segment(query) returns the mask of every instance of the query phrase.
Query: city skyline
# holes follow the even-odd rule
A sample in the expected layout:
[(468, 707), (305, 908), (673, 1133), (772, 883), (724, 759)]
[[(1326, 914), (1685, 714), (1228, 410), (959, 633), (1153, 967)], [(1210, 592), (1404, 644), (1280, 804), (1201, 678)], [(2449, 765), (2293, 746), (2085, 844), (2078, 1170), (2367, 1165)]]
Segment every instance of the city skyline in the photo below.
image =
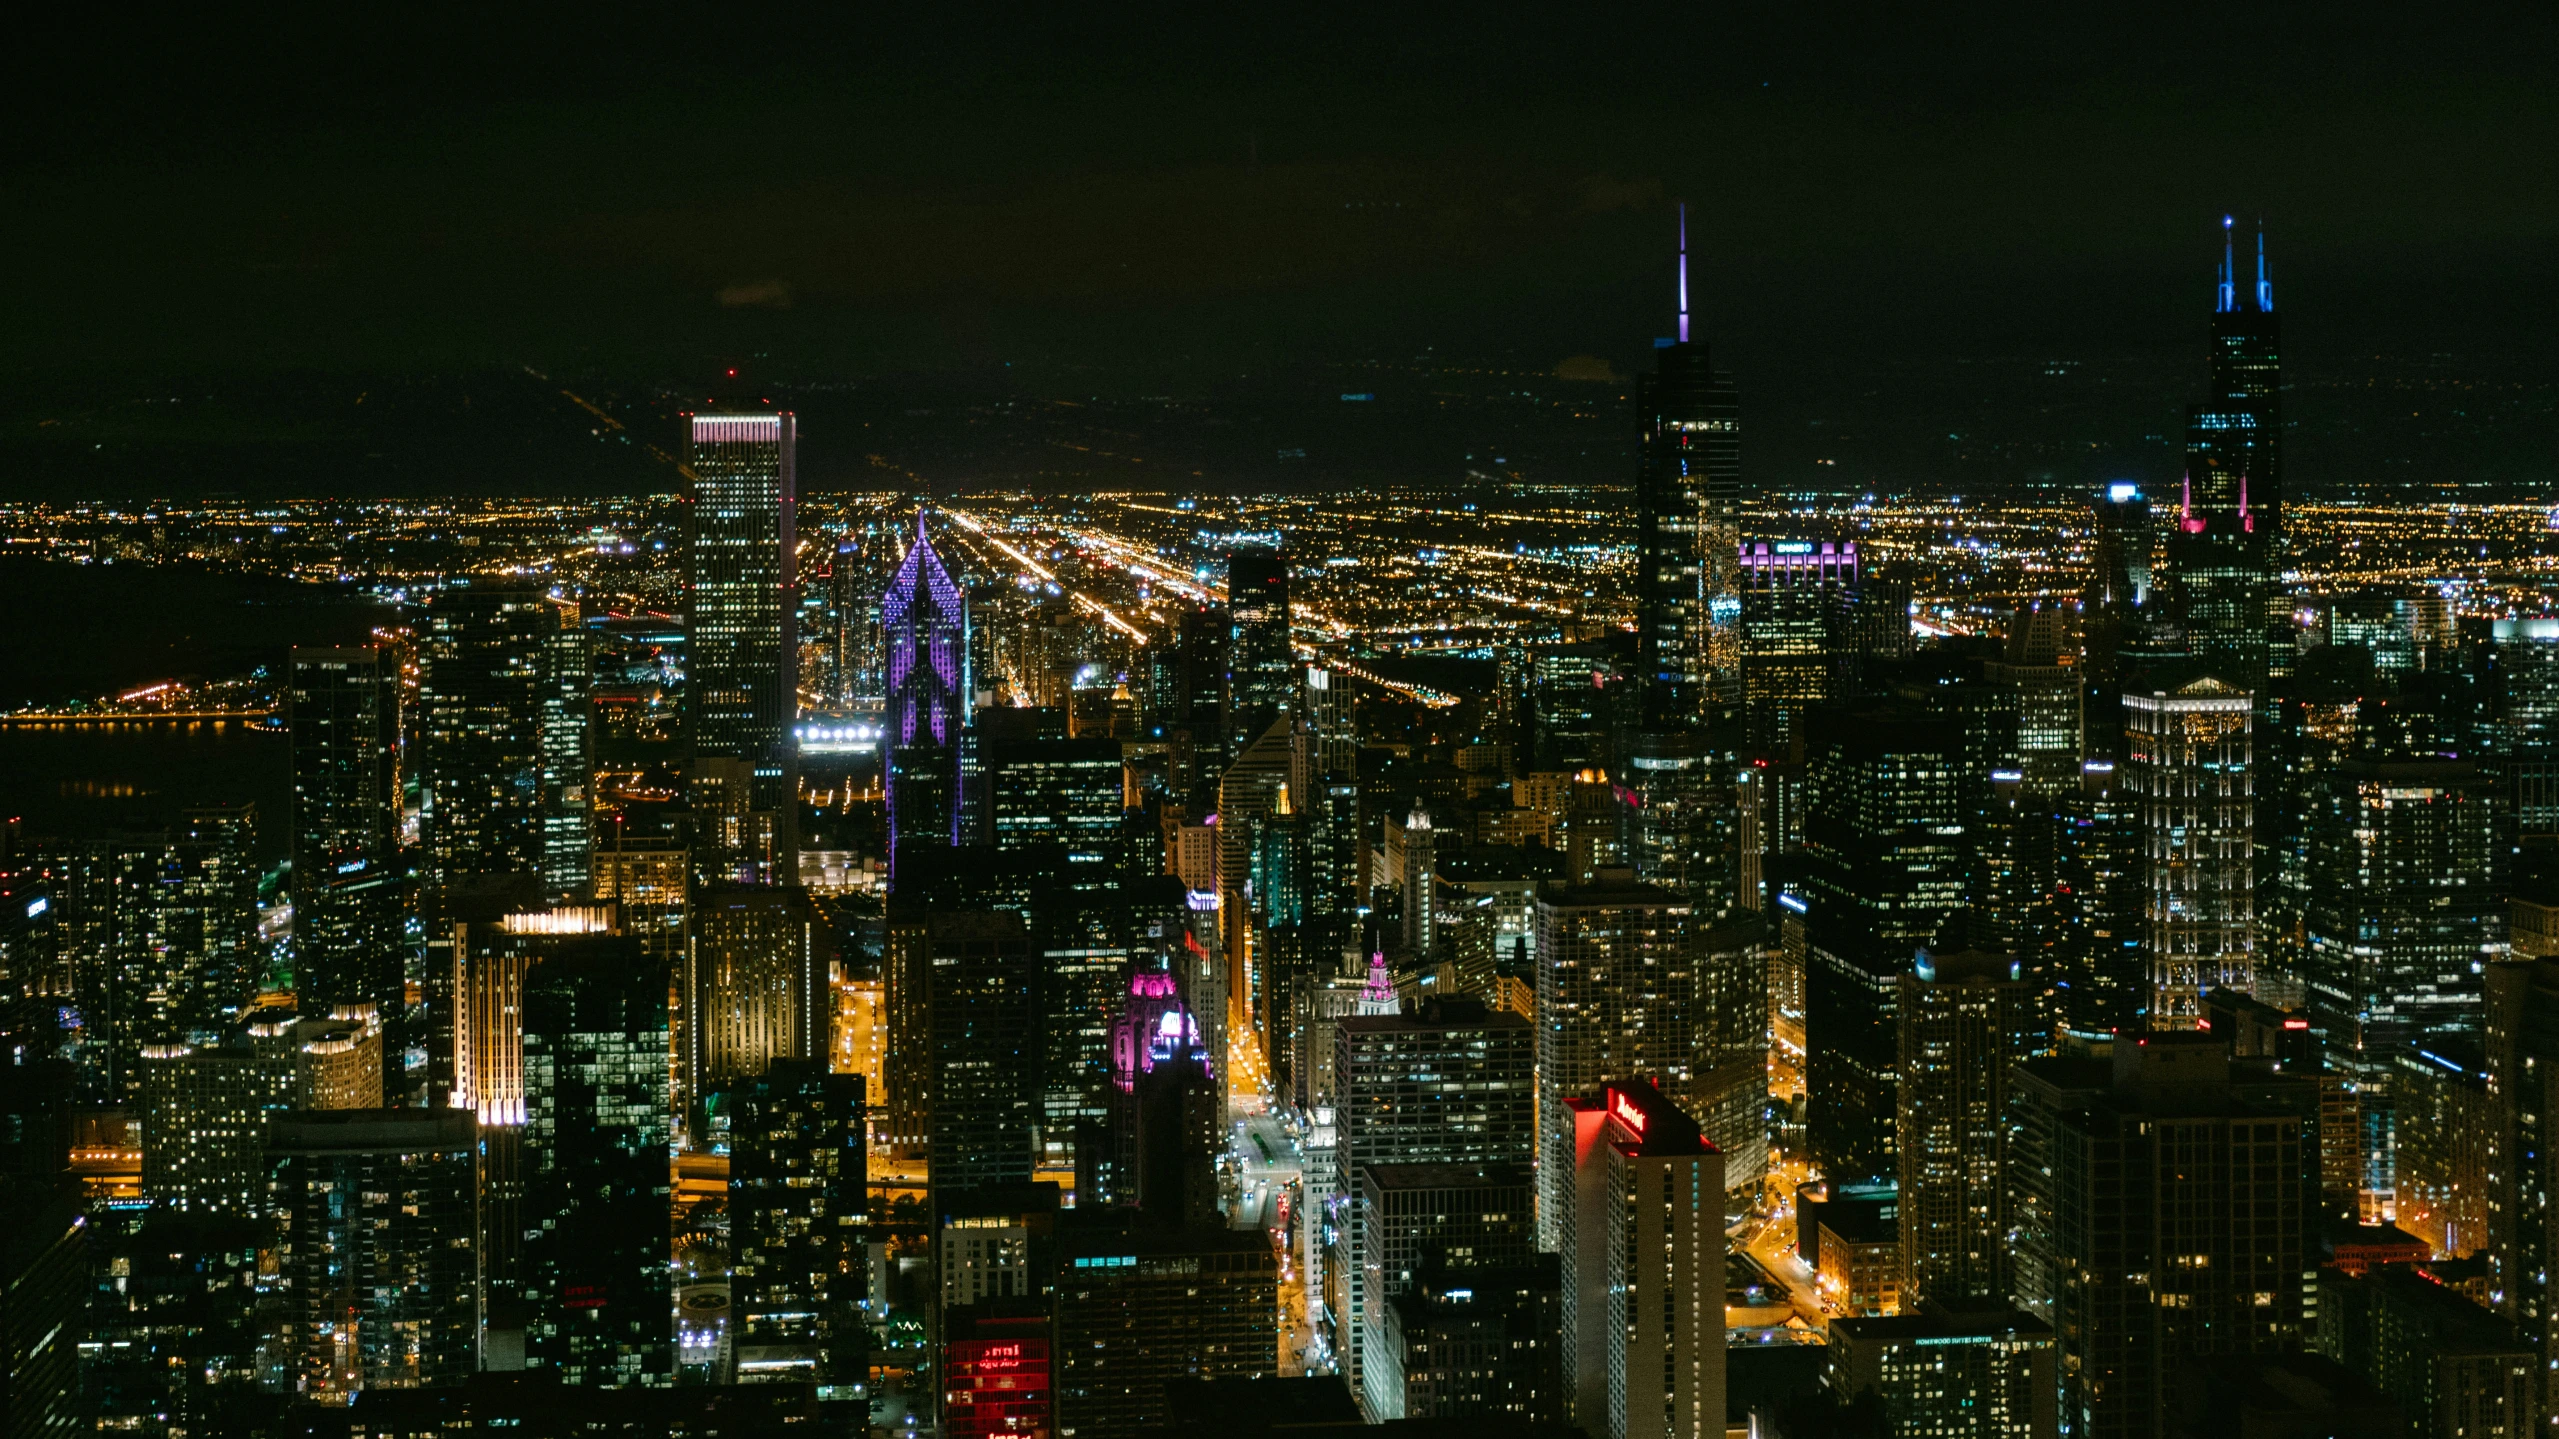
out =
[(744, 47), (689, 16), (681, 68), (648, 17), (480, 34), (339, 16), (267, 48), (258, 29), (146, 28), (113, 84), (25, 86), (39, 111), (0, 171), (54, 268), (0, 330), (0, 379), (48, 343), (56, 363), (1, 388), (0, 1012), (0, 1429), (50, 1439), (338, 1439), (453, 1432), (1042, 1439), (1381, 1432), (1514, 1439), (2192, 1439), (2235, 1433), (2543, 1439), (2559, 1432), (2559, 1143), (2559, 385), (2535, 368), (2549, 224), (2525, 153), (2559, 121), (2536, 80), (2559, 24), (2074, 15), (1998, 30), (1887, 13), (1304, 27), (1246, 18), (788, 21)]

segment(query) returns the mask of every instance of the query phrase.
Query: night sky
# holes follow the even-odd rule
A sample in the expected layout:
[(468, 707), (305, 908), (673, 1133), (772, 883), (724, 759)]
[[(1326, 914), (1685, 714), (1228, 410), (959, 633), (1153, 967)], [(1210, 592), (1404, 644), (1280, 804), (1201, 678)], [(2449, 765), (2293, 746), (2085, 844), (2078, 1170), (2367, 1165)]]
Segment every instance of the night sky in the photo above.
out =
[[(350, 7), (175, 23), (60, 6), (32, 21), (7, 88), (0, 368), (53, 409), (166, 375), (345, 374), (527, 365), (636, 385), (683, 382), (735, 361), (786, 385), (853, 376), (1002, 374), (1035, 388), (1131, 395), (1311, 366), (1420, 356), (1542, 370), (1581, 355), (1626, 374), (1670, 323), (1672, 201), (1692, 204), (1699, 322), (1761, 416), (1836, 417), (1904, 376), (2062, 356), (2097, 365), (2199, 363), (2221, 213), (2266, 218), (2294, 370), (2347, 380), (2368, 362), (2546, 386), (2559, 291), (2559, 44), (2552, 10), (2420, 8), (2365, 19), (2311, 7), (2157, 9), (2092, 21), (2075, 6), (1958, 21), (1939, 8), (1723, 7), (1656, 23), (1624, 7), (1547, 7), (1541, 19), (1266, 7), (1244, 22), (1170, 10), (1141, 19), (647, 7), (526, 15), (442, 7), (387, 24)], [(2193, 379), (2170, 375), (2142, 404), (2182, 405)]]

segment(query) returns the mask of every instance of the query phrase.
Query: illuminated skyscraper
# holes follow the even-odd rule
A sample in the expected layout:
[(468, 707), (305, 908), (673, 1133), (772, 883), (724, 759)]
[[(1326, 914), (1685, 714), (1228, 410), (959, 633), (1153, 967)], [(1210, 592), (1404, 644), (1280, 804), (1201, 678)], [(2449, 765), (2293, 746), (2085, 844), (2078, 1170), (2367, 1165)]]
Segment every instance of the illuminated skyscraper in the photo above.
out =
[(860, 1220), (865, 1216), (864, 1084), (860, 1076), (831, 1073), (823, 1062), (785, 1059), (760, 1076), (735, 1081), (710, 1101), (725, 1110), (731, 1148), (728, 1206), (735, 1256), (733, 1311), (738, 1315), (738, 1379), (742, 1382), (788, 1380), (850, 1386), (863, 1382), (866, 1351), (861, 1309), (870, 1273)]
[(693, 415), (685, 525), (687, 608), (687, 720), (695, 758), (739, 761), (750, 767), (754, 810), (776, 815), (774, 870), (784, 881), (796, 871), (788, 829), (796, 809), (796, 752), (790, 737), (798, 706), (795, 418), (786, 412)]
[(547, 891), (563, 895), (583, 889), (591, 880), (592, 831), (590, 717), (592, 636), (571, 614), (563, 614), (564, 626), (545, 635), (539, 652), (537, 678), (537, 750), (540, 760), (542, 871)]
[(294, 1072), (288, 1047), (282, 1061), (244, 1045), (201, 1050), (180, 1045), (144, 1047), (139, 1088), (142, 1114), (143, 1194), (153, 1204), (181, 1211), (261, 1214), (265, 1198), (259, 1151), (270, 1114), (291, 1107)]
[(133, 1094), (141, 1076), (139, 1061), (147, 1047), (220, 1042), (237, 1024), (255, 993), (257, 922), (254, 805), (189, 810), (180, 832), (116, 840), (108, 846), (104, 900), (106, 981), (91, 1004), (100, 1011), (92, 1017), (109, 1039), (110, 1089), (120, 1099)]
[(2318, 1329), (2315, 1131), (2300, 1092), (2312, 1084), (2231, 1059), (2221, 1036), (2189, 1030), (2119, 1038), (2108, 1063), (2060, 1058), (2029, 1060), (2011, 1078), (2018, 1126), (2011, 1138), (2011, 1185), (2041, 1193), (2017, 1238), (2018, 1305), (2051, 1323), (2057, 1339), (2062, 1432), (2085, 1439), (2158, 1434), (2162, 1413), (2175, 1414), (2209, 1362), (2223, 1355), (2295, 1353)]
[(1693, 725), (1666, 732), (1629, 733), (1621, 739), (1615, 771), (1624, 803), (1619, 805), (1619, 849), (1641, 882), (1672, 890), (1688, 898), (1699, 927), (1720, 923), (1744, 905), (1739, 890), (1742, 872), (1736, 778), (1741, 769), (1739, 725)]
[(1643, 1079), (1631, 1079), (1566, 1099), (1562, 1119), (1568, 1142), (1563, 1175), (1540, 1186), (1562, 1198), (1556, 1246), (1562, 1256), (1564, 1388), (1571, 1417), (1585, 1433), (1619, 1439), (1666, 1434), (1701, 1439), (1723, 1432), (1726, 1392), (1724, 1158), (1686, 1113)]
[(1897, 1102), (1898, 1216), (1902, 1275), (1899, 1301), (1906, 1312), (1923, 1300), (1959, 1309), (2007, 1301), (2009, 1291), (2005, 1196), (2010, 1065), (2027, 1048), (2032, 1017), (2029, 992), (2010, 956), (1975, 951), (1944, 955), (1920, 954), (1898, 981), (1897, 1021), (1900, 1068)]
[[(1572, 1203), (1574, 1123), (1568, 1102), (1620, 1079), (1651, 1079), (1671, 1093), (1687, 1093), (1702, 1064), (1713, 1065), (1718, 1055), (1700, 1049), (1709, 1000), (1701, 995), (1690, 905), (1682, 895), (1634, 881), (1628, 869), (1607, 867), (1591, 884), (1544, 884), (1537, 893), (1535, 1067), (1541, 1247), (1551, 1249), (1568, 1242), (1562, 1219)], [(1349, 1103), (1348, 1076), (1343, 1076), (1344, 1104)]]
[(936, 1204), (962, 1191), (1028, 1183), (1037, 1154), (1039, 1024), (1035, 1009), (1037, 978), (1029, 937), (1018, 913), (999, 910), (935, 915), (929, 921), (929, 1172)]
[(2559, 1292), (2554, 1292), (2553, 1275), (2559, 1273), (2559, 1223), (2554, 1223), (2554, 1196), (2559, 1194), (2559, 1144), (2552, 1143), (2552, 1131), (2559, 1126), (2559, 958), (2538, 955), (2489, 966), (2484, 977), (2487, 1087), (2492, 1128), (2488, 1152), (2489, 1253), (2494, 1307), (2540, 1349), (2552, 1371), (2559, 1371)]
[(2198, 655), (2227, 666), (2252, 689), (2267, 670), (2270, 601), (2282, 559), (2284, 502), (2279, 316), (2275, 312), (2261, 229), (2257, 237), (2254, 284), (2241, 280), (2231, 220), (2225, 219), (2225, 256), (2218, 274), (2208, 397), (2189, 412), (2185, 470), (2164, 539), (2165, 577), (2171, 616), (2182, 624)]
[(2042, 801), (2071, 791), (2079, 781), (2082, 738), (2082, 683), (2062, 607), (2045, 606), (2015, 614), (2003, 657), (1984, 666), (1987, 681), (2013, 692), (2017, 706), (2016, 748), (2020, 777), (2027, 792)]
[(478, 1129), (474, 1115), (455, 1109), (293, 1111), (275, 1119), (265, 1150), (276, 1167), (268, 1190), (287, 1240), (282, 1276), (290, 1296), (281, 1338), (286, 1382), (307, 1398), (345, 1405), (361, 1389), (460, 1385), (477, 1367), (482, 1300), (474, 1242)]
[(823, 943), (818, 916), (805, 890), (794, 888), (727, 888), (704, 894), (695, 904), (686, 952), (684, 1044), (690, 1103), (715, 1085), (760, 1074), (780, 1059), (824, 1059), (830, 1039), (829, 955)]
[(1895, 1173), (1898, 979), (1965, 896), (1966, 876), (1962, 796), (1963, 732), (1958, 722), (1900, 707), (1865, 711), (1819, 711), (1811, 724), (1803, 883), (1799, 896), (1780, 896), (1781, 908), (1806, 908), (1805, 1010), (1809, 1138), (1819, 1165), (1836, 1181)]
[(2153, 591), (2152, 559), (2155, 540), (2150, 502), (2135, 483), (2118, 481), (2108, 486), (2093, 508), (2089, 578), (2081, 596), (2081, 678), (2085, 688), (2083, 712), (2083, 752), (2091, 759), (2113, 759), (2119, 754), (2121, 735), (2119, 694), (2124, 675), (2123, 654), (2134, 638)]
[(543, 869), (542, 712), (541, 679), (545, 647), (562, 627), (562, 614), (540, 585), (485, 577), (455, 581), (427, 610), (420, 635), (420, 709), (421, 833), (427, 878), (447, 890), (473, 874), (540, 874)]
[(2059, 800), (2053, 819), (2055, 891), (2049, 916), (2050, 963), (2059, 1022), (2068, 1032), (2091, 1038), (2147, 1028), (2148, 979), (2142, 945), (2145, 928), (2145, 902), (2140, 865), (2142, 839), (2136, 810), (2112, 762), (2093, 761), (2084, 766), (2079, 790)]
[(1238, 545), (1227, 551), (1229, 642), (1226, 692), (1222, 711), (1227, 753), (1239, 753), (1297, 702), (1287, 554), (1283, 545)]
[(2153, 1028), (2185, 1028), (2199, 1015), (2202, 993), (2218, 987), (2254, 993), (2256, 936), (2253, 840), (2255, 823), (2254, 704), (2249, 691), (2206, 676), (2176, 688), (2124, 695), (2125, 753), (2119, 774), (2131, 800), (2141, 838), (2146, 888), (2145, 928), (2151, 971), (2148, 1017)]
[(896, 572), (882, 605), (888, 703), (885, 740), (892, 883), (896, 875), (896, 850), (910, 844), (950, 846), (960, 844), (963, 797), (961, 760), (970, 709), (969, 620), (966, 600), (932, 546), (919, 513), (914, 541)]
[(2402, 758), (2348, 761), (2309, 780), (2306, 818), (2307, 862), (2304, 962), (2310, 1012), (2332, 1069), (2341, 1071), (2357, 1101), (2366, 1169), (2358, 1184), (2364, 1223), (2398, 1220), (2394, 1090), (2401, 1051), (2432, 1029), (2477, 1030), (2482, 1017), (2482, 968), (2498, 957), (2506, 903), (2493, 879), (2494, 828), (2489, 790), (2471, 761)]
[(1801, 735), (1809, 711), (1840, 691), (1834, 671), (1847, 647), (1843, 630), (1850, 601), (1860, 585), (1860, 557), (1856, 544), (1789, 539), (1749, 544), (1738, 556), (1741, 616), (1741, 682), (1753, 745), (1782, 756)]
[(523, 983), (522, 1053), (525, 1105), (523, 1294), (534, 1317), (526, 1336), (528, 1367), (551, 1369), (567, 1384), (589, 1386), (666, 1385), (674, 1372), (666, 1224), (670, 1206), (667, 993), (663, 978), (643, 963), (638, 940), (623, 935), (595, 935), (559, 942), (534, 965)]
[(1706, 342), (1691, 339), (1684, 205), (1681, 210), (1677, 335), (1656, 341), (1656, 368), (1637, 385), (1640, 454), (1636, 498), (1638, 668), (1650, 692), (1648, 704), (1656, 721), (1673, 722), (1712, 703), (1737, 700), (1740, 663), (1739, 403), (1731, 377), (1714, 369)]
[(401, 823), (399, 652), (383, 645), (347, 647), (297, 647), (292, 654), (286, 713), (292, 741), (294, 796), (292, 840), (296, 874), (337, 850), (383, 852), (399, 844)]
[[(1390, 1166), (1462, 1166), (1518, 1174), (1517, 1204), (1496, 1207), (1518, 1212), (1524, 1240), (1535, 1098), (1535, 1038), (1527, 1021), (1466, 998), (1429, 1000), (1418, 1013), (1345, 1018), (1336, 1033), (1338, 1195), (1354, 1211), (1341, 1216), (1348, 1288), (1337, 1340), (1357, 1395), (1366, 1361), (1374, 1355), (1372, 1328), (1383, 1322), (1385, 1300), (1401, 1288), (1400, 1266), (1381, 1271), (1378, 1257), (1360, 1247), (1379, 1236), (1382, 1217), (1357, 1213), (1364, 1192), (1375, 1187), (1371, 1172)], [(1381, 1274), (1398, 1280), (1380, 1289)]]

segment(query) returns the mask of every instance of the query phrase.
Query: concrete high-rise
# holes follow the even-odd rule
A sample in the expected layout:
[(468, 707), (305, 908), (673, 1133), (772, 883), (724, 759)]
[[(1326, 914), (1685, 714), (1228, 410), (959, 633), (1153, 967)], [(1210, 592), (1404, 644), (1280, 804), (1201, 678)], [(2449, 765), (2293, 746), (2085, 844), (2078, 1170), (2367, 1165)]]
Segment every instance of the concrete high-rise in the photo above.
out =
[(2180, 1404), (2205, 1363), (2222, 1356), (2283, 1354), (2301, 1349), (2314, 1325), (2315, 1101), (2303, 1097), (2315, 1082), (2231, 1057), (2222, 1036), (2193, 1030), (2122, 1037), (2114, 1045), (2111, 1066), (2064, 1058), (2026, 1061), (2020, 1113), (2031, 1151), (2010, 1164), (2012, 1183), (2036, 1180), (2036, 1223), (2020, 1234), (2018, 1303), (2051, 1324), (2058, 1337), (2063, 1430), (2090, 1439), (2156, 1434), (2159, 1415)]
[(566, 611), (563, 626), (544, 635), (538, 655), (536, 710), (541, 793), (541, 857), (545, 889), (563, 896), (583, 890), (592, 880), (593, 758), (589, 729), (591, 707), (593, 636)]
[(184, 1045), (143, 1047), (139, 1091), (143, 1156), (142, 1191), (148, 1201), (171, 1210), (255, 1215), (263, 1213), (266, 1199), (259, 1154), (269, 1116), (292, 1106), (294, 1071), (289, 1049), (280, 1057), (241, 1045), (198, 1050)]
[(478, 1124), (471, 1113), (453, 1109), (294, 1111), (275, 1120), (265, 1147), (275, 1172), (269, 1191), (287, 1242), (282, 1272), (290, 1296), (281, 1336), (287, 1380), (304, 1398), (345, 1404), (363, 1389), (456, 1386), (478, 1369), (481, 1295), (474, 1242)]
[(2010, 1067), (2032, 1041), (2030, 997), (2016, 962), (2005, 955), (1967, 952), (1920, 956), (1898, 982), (1899, 1085), (1897, 1099), (1898, 1223), (1902, 1255), (1901, 1304), (1906, 1311), (1924, 1302), (1960, 1309), (2006, 1303), (2009, 1297), (2007, 1174), (2008, 1079)]
[(1362, 1167), (1354, 1208), (1356, 1270), (1350, 1277), (1360, 1321), (1354, 1326), (1354, 1396), (1373, 1423), (1407, 1417), (1394, 1309), (1424, 1273), (1526, 1267), (1536, 1254), (1535, 1185), (1525, 1164), (1385, 1164)]
[(1555, 1247), (1562, 1253), (1564, 1391), (1568, 1416), (1587, 1433), (1609, 1439), (1660, 1436), (1705, 1439), (1725, 1433), (1726, 1366), (1723, 1156), (1701, 1136), (1693, 1120), (1649, 1083), (1638, 1079), (1609, 1084), (1563, 1104), (1571, 1144), (1561, 1187), (1566, 1202)]
[(1572, 1199), (1574, 1127), (1569, 1102), (1620, 1080), (1651, 1079), (1673, 1094), (1684, 1092), (1697, 1075), (1702, 1014), (1690, 910), (1685, 898), (1658, 887), (1636, 884), (1628, 870), (1614, 869), (1590, 885), (1542, 885), (1536, 899), (1536, 1069), (1541, 1248), (1555, 1249), (1565, 1243), (1564, 1217)]
[(692, 481), (684, 509), (686, 653), (686, 724), (694, 758), (743, 764), (751, 779), (752, 811), (773, 816), (773, 854), (752, 857), (767, 868), (767, 882), (784, 882), (797, 871), (790, 832), (796, 812), (797, 760), (792, 734), (798, 703), (795, 417), (788, 413), (704, 413), (691, 416), (687, 473)]
[(1336, 1188), (1339, 1228), (1348, 1240), (1343, 1257), (1347, 1301), (1338, 1320), (1339, 1343), (1355, 1393), (1359, 1392), (1365, 1354), (1389, 1294), (1371, 1288), (1373, 1255), (1363, 1250), (1364, 1237), (1382, 1234), (1378, 1219), (1357, 1212), (1364, 1192), (1379, 1185), (1370, 1172), (1383, 1166), (1491, 1166), (1524, 1179), (1532, 1157), (1535, 1046), (1531, 1026), (1517, 1015), (1492, 1011), (1476, 1001), (1448, 998), (1426, 1002), (1417, 1012), (1343, 1018), (1336, 1032)]
[(2054, 1439), (2058, 1432), (2055, 1336), (2048, 1324), (2003, 1306), (1961, 1313), (1939, 1312), (1839, 1319), (1829, 1327), (1826, 1388), (1844, 1402), (1872, 1394), (1891, 1433), (1977, 1436), (1981, 1439)]
[(2154, 1028), (2185, 1028), (2199, 1015), (2202, 993), (2218, 987), (2254, 993), (2256, 955), (2254, 841), (2256, 794), (2253, 695), (2243, 688), (2206, 676), (2175, 687), (2124, 694), (2125, 750), (2118, 774), (2134, 808), (2144, 856), (2146, 945), (2151, 965), (2147, 1019)]
[(829, 988), (830, 956), (816, 911), (804, 890), (743, 888), (708, 891), (694, 905), (693, 928), (686, 941), (683, 1046), (690, 1099), (733, 1079), (754, 1077), (780, 1058), (823, 1060), (829, 1052), (832, 997)]
[(2470, 761), (2406, 758), (2347, 761), (2310, 779), (2303, 827), (2307, 842), (2303, 956), (2309, 1011), (2331, 1068), (2340, 1071), (2355, 1099), (2365, 1168), (2356, 1186), (2365, 1223), (2398, 1220), (2394, 1090), (2404, 1049), (2434, 1031), (2461, 1030), (2475, 1038), (2482, 1018), (2481, 971), (2500, 954), (2506, 903), (2495, 880), (2495, 826), (2490, 787)]

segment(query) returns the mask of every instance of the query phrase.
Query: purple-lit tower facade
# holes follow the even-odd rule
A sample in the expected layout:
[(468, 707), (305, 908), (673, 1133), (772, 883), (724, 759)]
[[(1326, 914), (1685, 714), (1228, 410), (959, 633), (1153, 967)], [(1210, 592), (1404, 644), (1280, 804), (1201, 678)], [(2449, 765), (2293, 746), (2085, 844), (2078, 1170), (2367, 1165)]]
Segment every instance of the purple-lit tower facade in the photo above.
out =
[(1217, 1069), (1203, 1040), (1198, 1023), (1179, 996), (1177, 976), (1169, 972), (1141, 970), (1132, 974), (1121, 1016), (1113, 1028), (1111, 1050), (1114, 1084), (1121, 1093), (1133, 1093), (1138, 1078), (1158, 1065), (1184, 1053), (1200, 1062), (1213, 1077)]
[(965, 597), (932, 546), (920, 513), (914, 538), (884, 597), (881, 612), (887, 675), (885, 756), (892, 885), (896, 882), (898, 852), (908, 844), (955, 845), (960, 842), (964, 733), (969, 719), (969, 622)]

